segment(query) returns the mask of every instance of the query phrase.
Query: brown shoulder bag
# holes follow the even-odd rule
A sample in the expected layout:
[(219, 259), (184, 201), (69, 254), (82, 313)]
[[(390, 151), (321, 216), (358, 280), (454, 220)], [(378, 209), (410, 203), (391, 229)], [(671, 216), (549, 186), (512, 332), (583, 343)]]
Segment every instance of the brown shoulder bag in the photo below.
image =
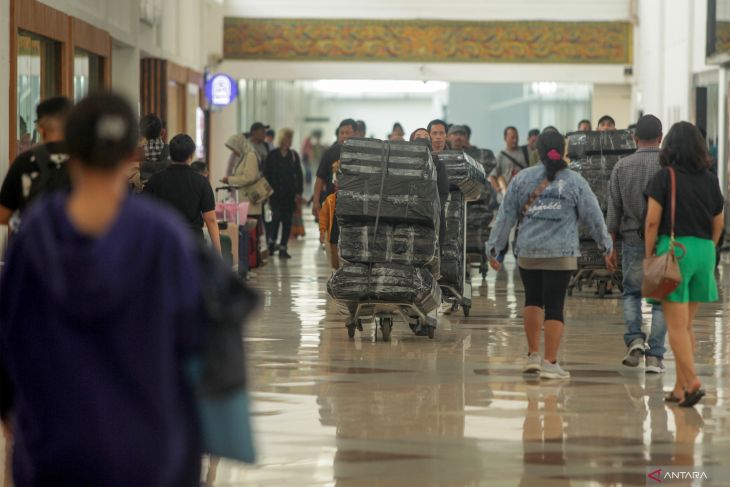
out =
[(663, 255), (646, 257), (643, 262), (643, 272), (642, 293), (644, 297), (662, 301), (678, 287), (681, 282), (682, 277), (678, 261), (684, 256), (677, 258), (675, 250), (678, 246), (686, 253), (686, 248), (680, 243), (675, 241), (676, 189), (676, 177), (674, 169), (670, 167), (669, 170), (671, 182), (671, 217), (670, 242), (668, 252)]

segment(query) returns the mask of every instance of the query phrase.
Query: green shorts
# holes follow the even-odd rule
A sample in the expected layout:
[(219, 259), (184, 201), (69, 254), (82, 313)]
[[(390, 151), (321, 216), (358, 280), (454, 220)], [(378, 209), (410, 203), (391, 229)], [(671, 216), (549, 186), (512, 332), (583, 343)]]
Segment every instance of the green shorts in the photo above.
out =
[[(679, 258), (679, 264), (682, 276), (682, 282), (665, 300), (679, 303), (698, 302), (714, 302), (719, 300), (717, 285), (714, 273), (716, 261), (716, 249), (714, 244), (711, 240), (694, 237), (677, 237), (676, 241), (684, 245), (686, 249), (684, 256), (681, 248), (676, 248), (676, 253)], [(657, 255), (665, 255), (669, 249), (670, 237), (661, 235), (657, 240)]]

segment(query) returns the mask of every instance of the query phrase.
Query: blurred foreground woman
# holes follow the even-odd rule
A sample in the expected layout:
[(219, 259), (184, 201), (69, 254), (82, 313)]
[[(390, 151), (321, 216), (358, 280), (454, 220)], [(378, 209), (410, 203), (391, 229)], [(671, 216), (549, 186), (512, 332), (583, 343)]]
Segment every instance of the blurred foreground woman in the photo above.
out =
[(18, 234), (12, 240), (0, 281), (0, 372), (3, 421), (13, 437), (13, 474), (16, 485), (131, 485), (178, 486), (199, 484), (201, 440), (193, 396), (183, 373), (183, 362), (200, 351), (206, 317), (201, 290), (201, 271), (190, 232), (173, 212), (141, 197), (128, 197), (126, 171), (138, 139), (136, 119), (128, 103), (115, 95), (101, 94), (84, 99), (72, 110), (66, 129), (73, 191), (53, 194), (30, 208)]

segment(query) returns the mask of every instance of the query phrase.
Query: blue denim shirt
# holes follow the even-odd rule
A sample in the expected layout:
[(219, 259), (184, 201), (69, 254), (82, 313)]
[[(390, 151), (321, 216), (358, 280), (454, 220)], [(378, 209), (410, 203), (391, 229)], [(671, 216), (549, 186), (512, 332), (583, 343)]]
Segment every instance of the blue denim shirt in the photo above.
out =
[[(529, 258), (574, 257), (580, 256), (579, 245), (579, 224), (584, 225), (606, 255), (612, 251), (612, 241), (607, 231), (605, 221), (597, 200), (585, 179), (579, 174), (567, 168), (558, 173), (555, 180), (548, 186), (528, 210), (520, 226), (515, 251), (518, 256)], [(498, 213), (497, 219), (489, 240), (486, 245), (488, 255), (503, 249), (507, 244), (512, 227), (517, 223), (522, 208), (538, 185), (546, 178), (546, 172), (542, 163), (522, 171), (513, 179)]]

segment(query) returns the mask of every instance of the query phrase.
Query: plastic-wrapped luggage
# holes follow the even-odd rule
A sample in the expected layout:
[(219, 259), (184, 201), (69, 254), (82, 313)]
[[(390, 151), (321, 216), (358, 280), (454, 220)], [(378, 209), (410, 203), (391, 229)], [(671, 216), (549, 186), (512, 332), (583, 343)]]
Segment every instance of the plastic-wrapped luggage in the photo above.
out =
[(467, 204), (467, 227), (466, 231), (467, 247), (467, 252), (482, 254), (485, 252), (485, 243), (488, 241), (490, 233), (490, 224), (495, 214), (494, 200), (493, 191), (485, 191), (479, 200)]
[(441, 300), (441, 292), (438, 284), (428, 269), (418, 267), (395, 264), (374, 264), (370, 265), (345, 263), (333, 274), (328, 283), (328, 292), (335, 300), (355, 303), (359, 302), (376, 301), (413, 303), (426, 313), (436, 308)]
[(452, 189), (460, 189), (467, 201), (473, 201), (479, 198), (486, 189), (487, 183), (487, 178), (483, 165), (463, 151), (443, 151), (438, 154), (439, 158), (445, 165), (449, 180)]
[(424, 144), (395, 141), (391, 142), (365, 138), (355, 138), (347, 141), (342, 148), (340, 160), (340, 168), (339, 187), (336, 210), (338, 221), (341, 226), (347, 221), (370, 221), (378, 217), (381, 222), (389, 222), (422, 225), (438, 229), (440, 208), (438, 199), (433, 196), (438, 194), (436, 169), (428, 149)]
[(465, 260), (464, 253), (464, 237), (465, 233), (464, 224), (464, 197), (461, 191), (451, 191), (445, 207), (446, 229), (446, 237), (445, 241), (441, 243), (441, 276), (440, 283), (454, 288), (460, 293), (462, 292)]
[(600, 154), (628, 154), (633, 153), (636, 149), (633, 133), (629, 130), (615, 130), (611, 131), (587, 131), (567, 133), (568, 158), (575, 159), (581, 158), (587, 155)]
[(579, 159), (572, 161), (570, 167), (581, 174), (588, 183), (596, 196), (603, 212), (607, 212), (609, 185), (610, 177), (614, 167), (624, 155), (612, 155), (589, 155)]
[(438, 256), (438, 245), (436, 231), (426, 226), (380, 223), (378, 227), (378, 235), (375, 239), (375, 222), (349, 222), (340, 227), (340, 241), (339, 245), (340, 257), (347, 262), (356, 263), (390, 263), (419, 266), (430, 265)]
[(487, 176), (488, 177), (496, 165), (496, 158), (492, 150), (486, 149), (482, 149), (475, 147), (470, 147), (465, 150), (465, 152), (477, 161), (481, 163)]

